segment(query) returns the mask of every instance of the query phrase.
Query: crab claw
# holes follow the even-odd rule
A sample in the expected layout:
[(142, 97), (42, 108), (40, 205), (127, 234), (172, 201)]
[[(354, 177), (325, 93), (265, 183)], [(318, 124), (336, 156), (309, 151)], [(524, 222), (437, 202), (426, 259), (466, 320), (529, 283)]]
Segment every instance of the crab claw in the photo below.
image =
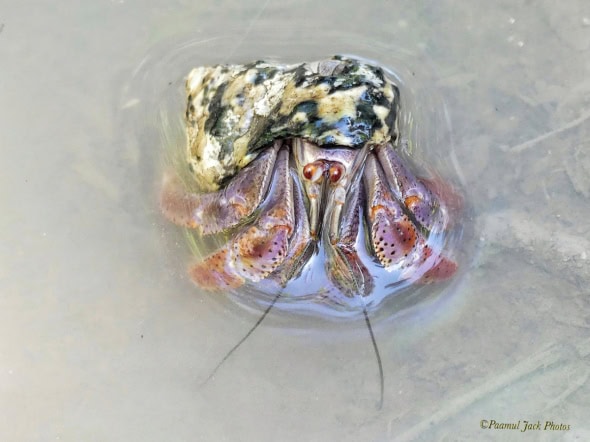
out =
[(272, 147), (264, 151), (251, 163), (238, 172), (234, 178), (224, 189), (214, 192), (199, 194), (190, 193), (185, 190), (179, 178), (175, 176), (165, 176), (160, 197), (160, 203), (163, 214), (174, 223), (199, 230), (201, 234), (211, 234), (218, 233), (236, 226), (252, 215), (265, 197), (272, 175), (273, 166), (281, 143), (276, 141)]
[(282, 149), (278, 155), (269, 198), (262, 207), (262, 213), (259, 219), (250, 227), (233, 241), (233, 251), (234, 265), (239, 274), (254, 282), (265, 278), (276, 269), (284, 261), (289, 245), (289, 239), (294, 229), (293, 198), (292, 183), (289, 166), (289, 154), (287, 149)]
[(294, 221), (292, 201), (292, 184), (289, 168), (288, 150), (282, 149), (278, 155), (272, 185), (272, 191), (262, 207), (262, 213), (255, 223), (241, 232), (226, 246), (192, 267), (189, 273), (197, 285), (207, 290), (220, 290), (238, 287), (244, 283), (246, 279), (255, 282), (264, 279), (280, 265), (286, 256), (289, 245), (289, 238), (292, 234)]
[(388, 182), (392, 184), (392, 189), (397, 199), (403, 203), (421, 226), (422, 226), (429, 232), (443, 230), (447, 223), (447, 216), (445, 208), (441, 206), (428, 187), (410, 171), (391, 144), (386, 144), (377, 147), (375, 150)]
[(288, 247), (289, 228), (286, 226), (276, 226), (266, 230), (253, 226), (237, 238), (234, 243), (233, 255), (234, 255), (234, 265), (238, 274), (254, 282), (257, 282), (265, 278), (278, 267), (286, 255)]
[(376, 256), (384, 267), (389, 270), (397, 269), (410, 266), (419, 261), (423, 253), (422, 251), (426, 243), (425, 239), (405, 213), (398, 201), (394, 199), (386, 185), (384, 176), (375, 156), (371, 154), (367, 159), (364, 176), (365, 185), (368, 195), (367, 201), (368, 205), (367, 209), (370, 226), (372, 243)]
[(374, 155), (370, 155), (367, 160), (364, 177), (365, 185), (368, 190), (368, 217), (370, 222), (371, 238), (374, 250), (377, 257), (387, 271), (399, 270), (401, 279), (416, 279), (423, 283), (428, 283), (446, 279), (453, 275), (457, 268), (457, 264), (434, 249), (432, 244), (436, 235), (431, 235), (427, 238), (414, 225), (412, 221), (405, 213), (399, 202), (393, 197), (385, 183), (383, 173)]

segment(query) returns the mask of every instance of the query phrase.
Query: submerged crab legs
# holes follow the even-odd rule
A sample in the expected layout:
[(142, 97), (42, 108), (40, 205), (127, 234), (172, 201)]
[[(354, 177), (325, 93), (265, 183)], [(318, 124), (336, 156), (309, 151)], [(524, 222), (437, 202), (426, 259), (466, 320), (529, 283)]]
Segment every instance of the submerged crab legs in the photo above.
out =
[[(419, 280), (424, 283), (448, 278), (456, 269), (456, 263), (441, 255), (434, 240), (439, 228), (444, 228), (444, 208), (432, 195), (431, 191), (413, 175), (397, 154), (391, 155), (392, 146), (379, 146), (366, 156), (362, 173), (346, 190), (347, 200), (340, 218), (330, 217), (330, 227), (327, 234), (326, 248), (327, 252), (326, 269), (333, 283), (346, 295), (360, 294), (366, 296), (370, 294), (374, 285), (372, 277), (360, 259), (356, 250), (356, 242), (359, 231), (359, 213), (365, 199), (364, 216), (370, 238), (372, 253), (386, 271), (399, 274), (394, 280)], [(401, 174), (396, 180), (390, 179), (383, 169)], [(339, 208), (335, 205), (329, 205), (334, 213)], [(334, 224), (338, 225), (336, 229), (330, 228)]]
[(283, 286), (296, 276), (317, 249), (316, 243), (322, 240), (326, 256), (326, 273), (337, 289), (345, 296), (370, 295), (374, 288), (373, 276), (359, 256), (357, 242), (361, 224), (365, 225), (369, 236), (370, 252), (385, 270), (396, 274), (394, 282), (405, 280), (429, 282), (446, 278), (455, 272), (456, 264), (441, 254), (437, 238), (446, 225), (447, 212), (443, 204), (425, 183), (416, 178), (390, 144), (368, 149), (322, 148), (301, 138), (275, 142), (235, 176), (226, 187), (216, 192), (201, 194), (183, 193), (181, 186), (166, 181), (161, 201), (164, 213), (172, 220), (180, 224), (198, 229), (203, 235), (219, 232), (229, 235), (227, 244), (191, 268), (191, 277), (202, 289), (217, 290), (239, 287), (247, 281), (256, 282), (271, 277)]
[[(221, 249), (195, 265), (190, 270), (191, 277), (203, 288), (213, 290), (238, 287), (243, 284), (245, 280), (256, 282), (265, 278), (279, 267), (288, 255), (289, 247), (289, 240), (295, 229), (293, 185), (289, 167), (289, 154), (287, 149), (283, 148), (278, 152), (268, 196), (262, 205), (260, 215), (251, 225), (243, 228)], [(251, 186), (261, 189), (254, 181)]]
[(367, 205), (367, 220), (370, 224), (371, 239), (375, 254), (387, 271), (400, 270), (400, 279), (410, 279), (428, 282), (445, 279), (455, 273), (458, 264), (441, 254), (440, 247), (436, 242), (448, 223), (448, 214), (442, 201), (431, 191), (427, 185), (413, 174), (390, 145), (375, 148), (375, 155), (367, 159), (364, 176), (365, 186), (368, 192)]
[[(245, 281), (258, 282), (275, 272), (281, 284), (285, 285), (305, 263), (313, 249), (302, 192), (289, 165), (289, 150), (279, 142), (275, 142), (272, 149), (267, 150), (254, 162), (240, 171), (234, 180), (225, 188), (219, 191), (200, 195), (185, 192), (178, 183), (165, 181), (161, 199), (164, 215), (178, 224), (196, 228), (204, 234), (237, 229), (225, 246), (191, 267), (189, 272), (193, 280), (201, 287), (208, 290), (217, 290), (240, 287)], [(201, 224), (210, 218), (214, 227)], [(222, 215), (226, 218), (216, 219)]]

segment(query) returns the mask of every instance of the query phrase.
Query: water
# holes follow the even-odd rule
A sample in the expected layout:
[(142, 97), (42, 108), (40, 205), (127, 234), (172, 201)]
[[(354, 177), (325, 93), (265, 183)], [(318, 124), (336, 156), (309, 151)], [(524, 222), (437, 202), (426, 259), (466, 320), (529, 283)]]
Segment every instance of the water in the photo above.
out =
[[(481, 419), (509, 422), (523, 420), (570, 424), (571, 430), (534, 433), (541, 439), (588, 440), (589, 269), (590, 163), (589, 11), (584, 2), (516, 2), (408, 2), (352, 4), (343, 8), (341, 2), (178, 2), (107, 2), (83, 5), (76, 2), (7, 4), (0, 22), (1, 149), (5, 166), (0, 177), (2, 209), (0, 251), (0, 438), (6, 440), (268, 440), (517, 439), (516, 432), (480, 429)], [(409, 83), (421, 119), (416, 118), (417, 162), (453, 178), (463, 191), (470, 208), (465, 220), (477, 244), (470, 251), (459, 282), (448, 291), (416, 305), (410, 298), (405, 309), (375, 311), (375, 330), (385, 369), (385, 401), (382, 411), (375, 410), (378, 393), (377, 369), (364, 323), (285, 313), (269, 317), (205, 387), (199, 387), (212, 368), (256, 321), (256, 305), (249, 312), (226, 298), (200, 295), (184, 274), (190, 255), (183, 233), (163, 221), (157, 210), (157, 180), (163, 163), (162, 150), (151, 148), (158, 134), (157, 119), (136, 120), (137, 109), (171, 99), (165, 88), (178, 92), (183, 75), (194, 65), (265, 58), (291, 62), (320, 58), (333, 52), (360, 55), (396, 70)], [(163, 79), (152, 99), (140, 88), (143, 59), (152, 77)], [(177, 58), (165, 50), (198, 41), (194, 59)], [(149, 58), (156, 54), (175, 63), (164, 66)], [(433, 135), (419, 125), (442, 128)]]

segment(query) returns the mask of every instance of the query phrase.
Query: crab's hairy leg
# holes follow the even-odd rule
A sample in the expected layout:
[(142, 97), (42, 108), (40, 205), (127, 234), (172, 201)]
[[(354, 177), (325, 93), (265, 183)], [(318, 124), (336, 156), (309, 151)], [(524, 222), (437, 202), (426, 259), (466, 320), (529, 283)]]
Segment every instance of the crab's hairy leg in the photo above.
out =
[[(358, 295), (367, 296), (371, 293), (374, 287), (374, 282), (368, 270), (362, 262), (355, 249), (359, 230), (361, 202), (363, 198), (362, 185), (362, 179), (356, 179), (350, 187), (347, 200), (342, 209), (342, 214), (337, 232), (324, 231), (324, 235), (327, 239), (325, 243), (326, 251), (326, 260), (325, 264), (327, 275), (335, 286), (345, 295), (351, 297)], [(336, 210), (333, 206), (330, 210)]]
[(256, 282), (265, 278), (279, 267), (286, 257), (289, 246), (289, 239), (292, 235), (294, 230), (293, 189), (289, 165), (289, 153), (287, 149), (281, 149), (277, 157), (271, 188), (267, 200), (262, 204), (260, 217), (249, 227), (237, 236), (232, 242), (232, 264), (238, 274), (252, 281)]
[(293, 205), (295, 222), (293, 235), (290, 238), (288, 251), (282, 264), (278, 267), (273, 276), (278, 283), (284, 287), (291, 280), (299, 275), (303, 267), (309, 260), (313, 254), (317, 249), (317, 245), (316, 241), (312, 239), (310, 232), (310, 225), (304, 202), (303, 192), (297, 173), (292, 171), (291, 175), (293, 186)]
[(440, 200), (434, 196), (430, 189), (419, 179), (414, 174), (407, 166), (403, 160), (390, 143), (376, 147), (375, 151), (379, 160), (391, 189), (397, 197), (410, 212), (419, 224), (429, 232), (444, 230), (447, 223), (446, 208), (440, 205)]
[(259, 207), (265, 196), (272, 176), (272, 172), (277, 153), (282, 142), (275, 142), (271, 147), (262, 152), (254, 161), (238, 172), (228, 185), (219, 191), (201, 194), (196, 194), (187, 192), (177, 176), (165, 176), (160, 199), (161, 210), (168, 219), (177, 224), (197, 229), (203, 234), (211, 234), (218, 233), (236, 226), (250, 216)]

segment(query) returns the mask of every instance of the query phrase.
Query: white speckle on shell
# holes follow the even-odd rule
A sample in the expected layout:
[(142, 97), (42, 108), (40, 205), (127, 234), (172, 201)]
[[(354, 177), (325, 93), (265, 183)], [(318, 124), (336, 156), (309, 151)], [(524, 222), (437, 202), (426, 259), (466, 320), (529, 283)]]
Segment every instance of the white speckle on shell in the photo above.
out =
[(273, 109), (279, 104), (286, 85), (286, 78), (282, 81), (274, 81), (268, 80), (264, 81), (263, 85), (267, 93), (261, 95), (254, 105), (255, 112), (261, 116), (268, 116)]
[(187, 154), (195, 178), (204, 190), (217, 190), (226, 179), (230, 178), (258, 155), (259, 150), (277, 138), (302, 137), (319, 146), (335, 146), (359, 148), (368, 143), (375, 145), (387, 142), (395, 130), (398, 101), (397, 86), (385, 77), (381, 69), (353, 59), (335, 57), (329, 60), (297, 65), (277, 65), (261, 62), (244, 65), (222, 65), (196, 68), (191, 71), (186, 82), (188, 101), (186, 116), (188, 141)]

